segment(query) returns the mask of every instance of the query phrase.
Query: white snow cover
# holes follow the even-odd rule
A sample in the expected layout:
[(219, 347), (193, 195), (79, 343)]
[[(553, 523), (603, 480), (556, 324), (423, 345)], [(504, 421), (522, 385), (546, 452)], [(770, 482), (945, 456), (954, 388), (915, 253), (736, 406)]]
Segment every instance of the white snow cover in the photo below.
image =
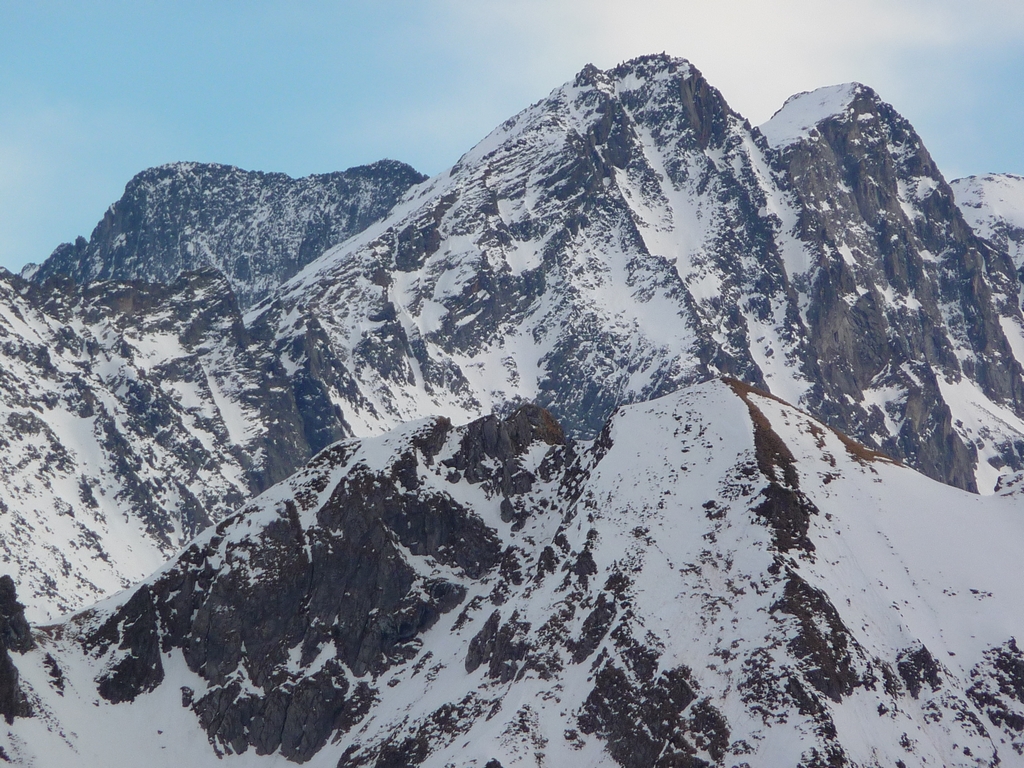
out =
[[(874, 283), (863, 266), (877, 233), (861, 221), (839, 221), (823, 251), (800, 239), (801, 204), (752, 130), (736, 115), (723, 111), (722, 145), (701, 146), (678, 103), (680, 91), (698, 85), (699, 73), (683, 60), (652, 57), (563, 86), (495, 130), (451, 169), (412, 189), (387, 219), (328, 252), (283, 288), (280, 304), (255, 307), (246, 323), (266, 320), (285, 351), (280, 363), (291, 374), (307, 361), (288, 358), (289, 340), (317, 325), (327, 334), (329, 351), (352, 376), (329, 393), (357, 436), (375, 436), (405, 421), (440, 412), (460, 422), (523, 400), (552, 397), (551, 382), (573, 371), (586, 371), (556, 394), (567, 411), (596, 412), (587, 384), (601, 381), (617, 402), (640, 401), (728, 369), (716, 356), (703, 370), (701, 360), (718, 353), (760, 375), (774, 393), (801, 405), (812, 388), (803, 368), (811, 287), (829, 259), (846, 266), (856, 285), (844, 301), (874, 300), (894, 314), (914, 315), (922, 307), (918, 297), (880, 279)], [(100, 419), (71, 406), (64, 390), (83, 375), (118, 429), (131, 435), (143, 478), (158, 488), (158, 505), (174, 519), (185, 498), (174, 478), (224, 512), (223, 499), (245, 490), (241, 455), (261, 461), (252, 441), (266, 427), (246, 404), (244, 372), (229, 350), (213, 345), (193, 375), (155, 383), (170, 400), (183, 437), (177, 451), (130, 427), (123, 403), (136, 382), (160, 379), (162, 366), (194, 362), (170, 332), (140, 333), (80, 323), (72, 328), (81, 342), (99, 344), (102, 360), (85, 372), (87, 354), (60, 344), (61, 323), (30, 312), (14, 294), (0, 302), (0, 327), (12, 340), (4, 363), (13, 374), (0, 407), (0, 423), (15, 424), (2, 468), (10, 480), (0, 492), (1, 546), (33, 619), (47, 620), (140, 579), (185, 540), (180, 524), (161, 542), (126, 510), (125, 489), (114, 477)], [(1024, 423), (1009, 407), (986, 396), (977, 382), (955, 371), (940, 382), (957, 434), (978, 452), (977, 486), (987, 494), (1000, 482), (1003, 449), (1024, 437)], [(828, 115), (844, 114), (862, 86), (847, 84), (793, 97), (762, 130), (776, 148), (807, 134)], [(579, 163), (578, 148), (605, 129), (610, 104), (623, 112), (630, 159), (605, 164), (583, 226), (578, 198), (565, 198), (568, 178), (596, 171)], [(859, 406), (877, 415), (879, 445), (900, 433), (911, 388), (882, 380), (865, 386)], [(898, 183), (899, 216), (915, 225), (925, 220), (923, 203), (940, 189), (941, 178), (915, 173)], [(965, 372), (973, 361), (961, 308), (949, 304), (938, 320)], [(400, 246), (423, 233), (436, 234), (436, 247), (419, 262), (395, 266)], [(43, 381), (24, 359), (24, 348), (51, 348), (59, 383)], [(998, 318), (1015, 357), (1022, 359), (1024, 328), (1018, 312)], [(998, 211), (1013, 210), (1016, 184), (1004, 178), (974, 200), (999, 200)], [(878, 138), (896, 165), (919, 149), (912, 141)], [(191, 472), (183, 463), (181, 445), (197, 445), (216, 459)], [(924, 253), (924, 271), (938, 285), (947, 253)], [(830, 200), (810, 201), (821, 208), (845, 206), (852, 190), (839, 181)], [(20, 399), (22, 382), (30, 382), (30, 406)], [(67, 451), (68, 463), (53, 461), (56, 445)], [(500, 302), (509, 294), (525, 297), (516, 307)]]
[[(620, 409), (599, 444), (580, 446), (580, 487), (570, 503), (542, 483), (534, 491), (554, 504), (537, 506), (522, 531), (511, 530), (479, 486), (446, 480), (441, 462), (418, 466), (420, 481), (470, 503), (507, 544), (523, 548), (525, 580), (497, 605), (488, 600), (497, 574), (466, 583), (466, 620), (454, 609), (424, 634), (417, 657), (372, 680), (380, 699), (360, 725), (333, 738), (307, 765), (333, 768), (347, 747), (359, 749), (411, 734), (442, 706), (459, 704), (456, 730), (432, 730), (423, 767), (482, 766), (496, 758), (505, 766), (615, 766), (605, 740), (581, 727), (602, 663), (630, 669), (628, 636), (639, 639), (657, 658), (655, 676), (686, 664), (697, 699), (727, 718), (729, 731), (722, 756), (713, 759), (709, 742), (696, 741), (695, 756), (720, 765), (798, 765), (839, 747), (850, 765), (1023, 766), (1018, 734), (994, 721), (967, 689), (985, 685), (984, 653), (1024, 634), (1024, 567), (1018, 553), (1024, 530), (1019, 499), (968, 495), (870, 453), (781, 401), (716, 380), (657, 400)], [(73, 623), (37, 634), (38, 649), (15, 658), (40, 717), (16, 720), (0, 739), (8, 756), (31, 765), (264, 766), (285, 764), (279, 755), (217, 755), (178, 694), (183, 686), (201, 693), (207, 684), (172, 650), (164, 655), (164, 684), (130, 704), (110, 705), (97, 696), (93, 680), (109, 661), (82, 655)], [(492, 611), (528, 625), (525, 636), (542, 652), (563, 620), (571, 638), (579, 635), (599, 593), (609, 597), (607, 578), (625, 574), (629, 586), (617, 596), (614, 626), (582, 663), (570, 663), (564, 649), (554, 677), (529, 669), (503, 684), (465, 666), (469, 644)], [(783, 549), (757, 510), (769, 481), (797, 484), (815, 510), (808, 516), (807, 547)], [(358, 464), (387, 470), (422, 425), (363, 442), (302, 516), (303, 528), (315, 526), (315, 511), (345, 473)], [(269, 491), (223, 534), (228, 542), (254, 536), (280, 516), (283, 503), (313, 475), (306, 473)], [(566, 563), (588, 550), (598, 571), (589, 579), (575, 579), (567, 568), (533, 579), (544, 546), (558, 550), (558, 533), (566, 536)], [(834, 697), (816, 690), (810, 682), (832, 662), (845, 665), (859, 682)], [(766, 434), (777, 451), (790, 451), (797, 475), (786, 480), (765, 452)], [(913, 668), (901, 666), (924, 646), (932, 665), (915, 692)], [(59, 696), (43, 661), (48, 652), (57, 658), (68, 681)], [(94, 627), (128, 595), (122, 595), (81, 620)], [(826, 656), (805, 655), (807, 638), (823, 638)], [(406, 554), (424, 574), (440, 573), (438, 563)], [(545, 450), (525, 460), (535, 469)], [(808, 602), (789, 603), (800, 589)]]
[(1024, 177), (1010, 174), (988, 174), (981, 176), (971, 176), (951, 182), (957, 204), (967, 223), (980, 235), (1007, 252), (1018, 271), (1024, 264)]
[(862, 86), (856, 82), (825, 87), (791, 96), (769, 121), (758, 127), (773, 148), (779, 149), (809, 137), (818, 124), (830, 117), (844, 114)]
[[(555, 361), (561, 354), (613, 381), (622, 401), (640, 400), (701, 379), (696, 348), (713, 340), (729, 354), (742, 355), (726, 327), (732, 307), (739, 305), (758, 365), (773, 388), (798, 401), (810, 386), (796, 361), (784, 290), (770, 298), (771, 312), (754, 311), (750, 297), (768, 259), (754, 242), (726, 260), (722, 236), (753, 239), (731, 194), (750, 177), (780, 239), (779, 258), (807, 270), (811, 258), (792, 234), (798, 220), (792, 197), (782, 190), (743, 120), (729, 115), (727, 131), (737, 145), (728, 151), (695, 149), (677, 140), (689, 129), (676, 94), (681, 84), (698, 76), (685, 60), (654, 57), (625, 65), (618, 74), (594, 72), (594, 82), (567, 84), (501, 125), (446, 171), (412, 190), (386, 219), (331, 250), (282, 287), (283, 318), (276, 323), (283, 338), (303, 330), (295, 319), (299, 307), (328, 331), (334, 354), (351, 369), (366, 402), (336, 401), (357, 435), (373, 435), (402, 421), (438, 412), (462, 421), (522, 399), (535, 400), (565, 371)], [(602, 181), (609, 209), (588, 219), (587, 228), (566, 239), (581, 203), (575, 198), (562, 199), (550, 177), (575, 173), (577, 142), (606, 117), (596, 95), (626, 103), (639, 157)], [(361, 348), (375, 340), (382, 324), (368, 320), (364, 308), (378, 306), (391, 301), (406, 337), (422, 346), (434, 367), (452, 372), (451, 376), (426, 375), (421, 358), (403, 357), (385, 377), (362, 357)], [(546, 275), (545, 290), (528, 304), (508, 308), (504, 320), (489, 326), (481, 308), (491, 295), (480, 289), (481, 279), (535, 281), (538, 274)], [(423, 262), (389, 272), (392, 282), (381, 290), (377, 269), (391, 269), (398, 239), (436, 225), (441, 244)], [(247, 324), (278, 310), (268, 303), (249, 312)], [(621, 370), (620, 359), (629, 356), (629, 372)], [(449, 340), (463, 328), (467, 340)]]
[(957, 203), (968, 223), (983, 237), (991, 239), (1000, 225), (1004, 224), (1016, 229), (1024, 229), (1024, 177), (1011, 174), (987, 174), (980, 176), (971, 176), (949, 182), (955, 193)]
[[(268, 321), (284, 340), (303, 333), (313, 320), (326, 331), (332, 354), (350, 370), (359, 399), (335, 389), (332, 396), (356, 435), (375, 435), (405, 420), (440, 412), (460, 422), (523, 400), (537, 400), (560, 414), (597, 419), (614, 403), (641, 401), (715, 375), (743, 370), (789, 401), (811, 407), (812, 342), (827, 354), (828, 340), (811, 340), (815, 319), (809, 316), (818, 278), (844, 265), (841, 293), (852, 311), (860, 301), (878, 306), (894, 336), (921, 324), (922, 300), (900, 279), (889, 280), (879, 246), (883, 226), (860, 206), (844, 178), (823, 177), (808, 199), (802, 199), (744, 120), (722, 110), (722, 144), (700, 145), (678, 94), (699, 82), (699, 73), (683, 60), (647, 56), (607, 72), (588, 71), (501, 125), (449, 169), (412, 190), (388, 218), (328, 252), (281, 288), (280, 304), (255, 307), (246, 322)], [(907, 263), (920, 259), (921, 290), (937, 297), (923, 335), (942, 334), (962, 370), (942, 370), (944, 380), (973, 379), (949, 405), (954, 431), (979, 452), (975, 480), (980, 493), (992, 493), (1010, 446), (1023, 438), (1016, 418), (990, 420), (979, 434), (976, 414), (1006, 411), (1000, 395), (987, 395), (972, 371), (982, 370), (960, 295), (946, 288), (962, 278), (949, 251), (929, 252), (911, 232), (926, 224), (929, 200), (946, 189), (912, 130), (865, 87), (852, 82), (793, 96), (762, 129), (775, 151), (802, 137), (815, 137), (814, 127), (831, 115), (847, 115), (858, 94), (866, 97), (857, 121), (858, 141), (885, 156), (897, 177), (888, 192), (898, 203), (883, 229), (907, 233)], [(909, 401), (920, 388), (908, 364), (895, 361), (839, 408), (863, 409), (864, 438), (897, 450)], [(579, 147), (607, 129), (608, 115), (621, 116), (628, 160), (608, 158), (591, 196), (582, 200), (568, 180), (594, 171), (580, 158)], [(994, 276), (988, 293), (1014, 348), (1021, 322), (1011, 284)], [(428, 234), (435, 243), (409, 264), (399, 257), (404, 245)], [(822, 215), (820, 243), (800, 227), (801, 211)], [(604, 403), (570, 378), (572, 373), (603, 386)], [(848, 345), (833, 352), (847, 360), (859, 354)], [(609, 153), (610, 137), (596, 151)]]
[[(0, 572), (13, 576), (31, 621), (47, 622), (133, 584), (158, 567), (195, 533), (197, 521), (188, 519), (188, 511), (200, 505), (216, 520), (249, 494), (240, 447), (264, 428), (250, 408), (241, 402), (244, 374), (229, 345), (219, 344), (231, 327), (214, 322), (204, 364), (178, 340), (183, 328), (174, 325), (174, 307), (133, 311), (130, 323), (102, 306), (68, 308), (50, 315), (38, 309), (9, 279), (0, 279), (0, 556)], [(163, 399), (152, 424), (139, 415), (157, 397)], [(54, 304), (73, 300), (54, 291)]]

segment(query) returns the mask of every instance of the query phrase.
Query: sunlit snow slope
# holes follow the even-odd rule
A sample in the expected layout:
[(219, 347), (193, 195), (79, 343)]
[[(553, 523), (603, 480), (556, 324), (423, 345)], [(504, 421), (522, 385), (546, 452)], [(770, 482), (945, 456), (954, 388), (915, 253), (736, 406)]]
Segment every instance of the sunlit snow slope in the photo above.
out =
[(1024, 265), (1024, 178), (1010, 174), (988, 174), (983, 176), (971, 176), (951, 182), (959, 206), (965, 218), (978, 234), (991, 242), (999, 248), (1008, 252), (1018, 270)]
[(210, 271), (186, 274), (167, 286), (105, 282), (82, 288), (58, 277), (38, 287), (8, 273), (0, 276), (0, 555), (3, 573), (13, 576), (33, 621), (51, 619), (139, 581), (202, 530), (300, 466), (314, 452), (345, 434), (344, 430), (316, 432), (312, 412), (299, 416), (294, 386), (301, 386), (301, 377), (264, 358), (244, 327), (233, 296), (223, 276)]

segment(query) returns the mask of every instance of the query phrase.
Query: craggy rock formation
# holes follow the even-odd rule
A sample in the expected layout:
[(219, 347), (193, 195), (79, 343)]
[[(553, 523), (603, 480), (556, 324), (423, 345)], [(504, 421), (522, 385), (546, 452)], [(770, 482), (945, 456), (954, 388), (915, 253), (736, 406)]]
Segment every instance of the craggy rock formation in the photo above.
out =
[(16, 717), (31, 717), (33, 711), (19, 683), (19, 673), (10, 652), (23, 654), (36, 647), (24, 614), (24, 606), (17, 602), (16, 589), (13, 581), (9, 575), (0, 576), (0, 713), (10, 726)]
[(1014, 354), (1024, 340), (1015, 267), (1007, 252), (976, 236), (955, 204), (953, 194), (910, 124), (866, 86), (846, 85), (794, 96), (766, 125), (753, 129), (687, 61), (652, 55), (604, 72), (588, 66), (569, 84), (503, 124), (449, 170), (418, 188), (416, 199), (367, 233), (326, 254), (311, 273), (290, 283), (253, 320), (280, 338), (323, 337), (331, 358), (351, 372), (351, 391), (322, 379), (358, 433), (434, 411), (470, 418), (528, 397), (549, 408), (575, 437), (594, 437), (616, 405), (648, 399), (724, 373), (801, 404), (832, 426), (951, 485), (989, 493), (1002, 473), (1024, 469), (1024, 371)]
[[(957, 432), (940, 383), (973, 382), (987, 398), (1019, 415), (1024, 386), (1002, 323), (1014, 320), (1008, 331), (1019, 333), (1016, 311), (1018, 288), (1015, 269), (1005, 250), (993, 249), (967, 226), (954, 202), (953, 194), (910, 124), (868, 88), (854, 84), (794, 97), (764, 129), (779, 151), (778, 161), (803, 206), (797, 230), (822, 265), (802, 284), (810, 300), (806, 313), (810, 338), (821, 373), (821, 390), (814, 408), (836, 427), (860, 438), (886, 434), (873, 423), (886, 416), (903, 428), (878, 442), (887, 453), (908, 459), (943, 481), (973, 490), (976, 449), (963, 430)], [(834, 102), (821, 118), (793, 136), (791, 111), (799, 113), (807, 101), (832, 98)], [(891, 401), (878, 410), (867, 407), (872, 389), (903, 392), (902, 403)], [(1011, 442), (998, 446), (1000, 463), (1019, 468), (1022, 459)]]
[[(258, 507), (248, 507), (190, 546), (171, 569), (138, 590), (125, 605), (81, 637), (82, 648), (90, 655), (111, 658), (98, 682), (98, 693), (112, 703), (129, 702), (165, 682), (161, 653), (179, 648), (189, 667), (207, 682), (207, 691), (189, 693), (189, 704), (215, 745), (230, 752), (280, 753), (301, 763), (316, 753), (337, 730), (346, 731), (365, 716), (378, 694), (368, 680), (349, 684), (349, 678), (377, 677), (417, 655), (421, 635), (465, 600), (464, 579), (478, 579), (499, 564), (505, 554), (498, 534), (476, 514), (442, 489), (427, 489), (421, 473), (433, 467), (450, 479), (461, 474), (487, 498), (493, 497), (502, 509), (531, 490), (537, 478), (520, 461), (535, 444), (564, 451), (562, 430), (543, 410), (526, 405), (504, 420), (489, 417), (456, 431), (445, 418), (424, 423), (404, 435), (398, 453), (378, 466), (358, 443), (341, 443), (321, 453), (290, 485), (292, 495), (259, 535), (239, 538), (231, 532), (247, 531)], [(435, 562), (451, 575), (424, 575), (408, 557)], [(322, 657), (327, 646), (335, 651), (316, 673), (295, 675)], [(213, 564), (244, 563), (244, 568), (213, 568)]]
[[(62, 247), (40, 268), (0, 279), (0, 438), (11, 449), (0, 500), (12, 512), (0, 540), (32, 617), (55, 616), (136, 581), (177, 548), (340, 438), (378, 434), (408, 420), (441, 414), (459, 423), (535, 401), (549, 410), (573, 439), (594, 438), (615, 409), (725, 374), (799, 404), (834, 428), (943, 482), (980, 493), (1004, 490), (1024, 472), (1024, 372), (1014, 350), (1024, 350), (1017, 241), (1019, 185), (1007, 176), (963, 181), (959, 204), (910, 124), (867, 87), (852, 84), (796, 95), (764, 126), (752, 127), (688, 61), (649, 55), (605, 71), (588, 66), (571, 82), (500, 126), (452, 168), (430, 180), (392, 160), (305, 180), (201, 164), (175, 164), (140, 173), (86, 241)], [(790, 537), (787, 549), (806, 549), (801, 520), (811, 513), (799, 489), (783, 478), (764, 495), (762, 513)], [(511, 498), (501, 514), (517, 525), (526, 520)]]
[(110, 280), (172, 283), (180, 273), (214, 267), (226, 276), (243, 309), (271, 295), (275, 288), (329, 249), (384, 217), (409, 189), (426, 178), (407, 165), (389, 159), (343, 171), (294, 179), (284, 174), (249, 171), (217, 164), (175, 163), (142, 171), (129, 182), (121, 199), (111, 206), (88, 239), (60, 245), (42, 265), (28, 267), (26, 273), (40, 283), (53, 276), (64, 275), (81, 284)]

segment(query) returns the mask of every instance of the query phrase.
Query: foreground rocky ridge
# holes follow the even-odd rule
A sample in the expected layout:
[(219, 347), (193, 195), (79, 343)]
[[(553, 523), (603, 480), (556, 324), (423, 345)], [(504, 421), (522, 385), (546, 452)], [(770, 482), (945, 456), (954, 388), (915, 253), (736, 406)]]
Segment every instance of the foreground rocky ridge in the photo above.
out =
[(343, 441), (318, 455), (308, 467), (206, 533), (143, 585), (63, 623), (35, 631), (31, 646), (11, 648), (18, 693), (32, 714), (14, 713), (1, 741), (6, 756), (19, 762), (116, 764), (126, 723), (145, 722), (151, 736), (138, 740), (131, 759), (153, 765), (259, 765), (280, 755), (315, 766), (714, 765), (1024, 765), (1024, 659), (1017, 645), (1024, 585), (1016, 551), (1022, 524), (1014, 498), (974, 496), (929, 480), (843, 437), (789, 405), (735, 382), (715, 381), (654, 401), (621, 409), (592, 443), (569, 443), (547, 412), (531, 406), (455, 429), (444, 418), (421, 421), (375, 439)]
[(275, 288), (323, 252), (384, 217), (409, 188), (427, 178), (402, 162), (384, 160), (343, 171), (294, 179), (284, 174), (246, 171), (231, 166), (199, 163), (174, 163), (142, 171), (129, 182), (121, 199), (112, 205), (89, 238), (61, 245), (42, 265), (27, 267), (25, 274), (40, 283), (60, 273), (82, 284), (106, 280), (172, 283), (180, 273), (214, 267), (224, 273), (243, 309), (272, 294)]

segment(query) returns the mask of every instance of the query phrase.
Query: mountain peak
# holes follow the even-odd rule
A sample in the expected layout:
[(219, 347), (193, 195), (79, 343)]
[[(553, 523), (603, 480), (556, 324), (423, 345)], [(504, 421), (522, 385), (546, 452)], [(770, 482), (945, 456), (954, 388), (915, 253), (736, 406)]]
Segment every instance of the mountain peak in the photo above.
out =
[(685, 79), (695, 74), (701, 75), (688, 60), (663, 53), (637, 57), (623, 62), (608, 70), (602, 70), (592, 64), (587, 64), (576, 76), (573, 85), (578, 88), (603, 84), (610, 85), (624, 81), (640, 82), (662, 78), (668, 76), (679, 76)]
[(632, 76), (641, 80), (651, 80), (658, 79), (668, 76), (676, 76), (686, 79), (694, 76), (701, 77), (700, 73), (686, 58), (676, 57), (663, 54), (648, 55), (634, 58), (620, 64), (609, 71), (609, 75), (614, 78), (620, 80), (626, 79)]
[(127, 183), (123, 196), (110, 207), (88, 241), (81, 237), (73, 244), (61, 244), (41, 266), (30, 265), (23, 273), (38, 283), (57, 272), (74, 278), (80, 285), (108, 279), (171, 282), (179, 273), (211, 265), (225, 273), (242, 306), (252, 306), (330, 247), (341, 242), (384, 217), (411, 187), (427, 178), (408, 165), (392, 160), (382, 160), (370, 165), (295, 179), (283, 173), (264, 173), (216, 163), (174, 162), (141, 171)]
[(760, 129), (772, 147), (778, 149), (798, 142), (808, 137), (819, 124), (827, 119), (848, 114), (853, 104), (860, 99), (879, 102), (877, 94), (871, 89), (859, 83), (851, 82), (816, 89), (791, 96), (777, 112)]

